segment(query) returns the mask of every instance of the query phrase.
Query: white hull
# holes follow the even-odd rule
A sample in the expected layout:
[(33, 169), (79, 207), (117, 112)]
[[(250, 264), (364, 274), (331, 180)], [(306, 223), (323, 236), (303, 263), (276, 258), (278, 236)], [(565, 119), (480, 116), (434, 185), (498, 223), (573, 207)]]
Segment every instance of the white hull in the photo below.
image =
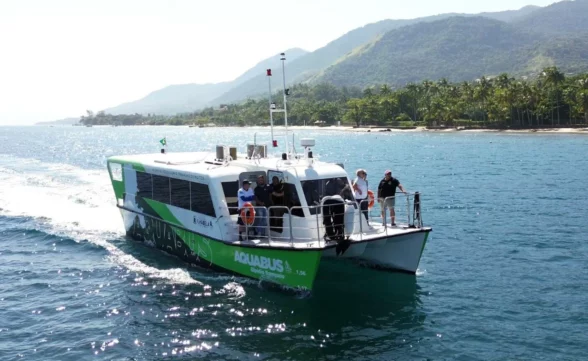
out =
[(330, 248), (323, 251), (323, 256), (337, 258), (354, 258), (364, 260), (372, 264), (407, 272), (416, 273), (424, 247), (428, 237), (429, 230), (422, 232), (417, 232), (393, 236), (385, 236), (378, 239), (358, 241), (352, 241), (348, 249), (343, 254), (337, 255), (336, 248)]

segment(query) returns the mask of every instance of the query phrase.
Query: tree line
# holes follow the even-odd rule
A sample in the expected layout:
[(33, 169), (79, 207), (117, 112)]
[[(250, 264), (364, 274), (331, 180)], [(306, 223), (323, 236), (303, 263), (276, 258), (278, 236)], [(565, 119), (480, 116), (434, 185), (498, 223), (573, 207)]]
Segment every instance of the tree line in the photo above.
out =
[[(346, 125), (361, 126), (445, 126), (449, 127), (460, 126), (476, 128), (519, 128), (572, 126), (588, 124), (588, 73), (567, 76), (556, 67), (547, 67), (534, 79), (514, 78), (505, 73), (495, 77), (483, 77), (471, 82), (452, 83), (445, 79), (408, 84), (399, 88), (392, 88), (387, 85), (374, 86), (364, 89), (348, 87), (337, 87), (330, 84), (299, 84), (292, 87), (287, 98), (288, 112), (288, 123), (292, 125), (333, 125), (339, 122)], [(206, 108), (199, 111), (168, 116), (148, 114), (118, 115), (91, 112), (81, 117), (80, 123), (87, 125), (164, 125), (201, 125), (213, 123), (217, 126), (269, 125), (269, 98), (247, 99), (241, 104), (229, 104)], [(272, 95), (278, 109), (284, 105), (281, 91)], [(283, 124), (283, 113), (274, 113), (274, 124)]]

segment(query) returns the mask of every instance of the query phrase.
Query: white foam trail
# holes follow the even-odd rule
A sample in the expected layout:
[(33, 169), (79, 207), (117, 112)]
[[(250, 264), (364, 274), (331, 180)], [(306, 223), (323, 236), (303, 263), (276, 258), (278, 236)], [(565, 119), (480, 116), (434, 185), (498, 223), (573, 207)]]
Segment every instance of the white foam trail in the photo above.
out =
[(106, 240), (124, 236), (124, 228), (120, 214), (115, 206), (113, 190), (106, 170), (89, 170), (63, 164), (49, 164), (30, 159), (7, 159), (3, 157), (0, 168), (0, 214), (10, 216), (33, 217), (41, 230), (54, 235), (73, 239), (78, 242), (88, 241), (107, 250), (111, 261), (122, 266), (131, 271), (143, 274), (150, 278), (167, 280), (177, 284), (202, 284), (192, 278), (186, 270), (180, 268), (163, 270), (148, 266)]

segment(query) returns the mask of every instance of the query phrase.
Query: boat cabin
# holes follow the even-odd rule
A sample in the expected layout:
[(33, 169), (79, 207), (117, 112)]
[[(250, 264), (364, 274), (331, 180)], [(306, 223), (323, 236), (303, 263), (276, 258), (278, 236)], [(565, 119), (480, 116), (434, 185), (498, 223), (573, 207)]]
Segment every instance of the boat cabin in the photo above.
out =
[[(326, 199), (337, 198), (345, 210), (347, 231), (351, 232), (358, 227), (360, 217), (355, 216), (359, 211), (354, 199), (351, 185), (347, 174), (341, 165), (321, 162), (313, 158), (310, 146), (315, 142), (307, 139), (301, 143), (306, 146), (304, 155), (296, 156), (268, 157), (265, 146), (248, 146), (247, 153), (238, 154), (233, 147), (218, 147), (215, 153), (166, 153), (108, 158), (109, 168), (113, 182), (122, 182), (119, 188), (125, 190), (117, 193), (119, 206), (143, 215), (173, 220), (174, 225), (211, 238), (228, 242), (239, 242), (239, 237), (237, 193), (243, 181), (248, 180), (255, 189), (259, 175), (264, 176), (266, 183), (273, 183), (283, 191), (283, 202), (269, 207), (265, 224), (267, 237), (257, 239), (256, 242), (284, 242), (294, 246), (323, 241), (325, 231), (322, 211)], [(246, 235), (251, 228), (257, 229), (259, 222), (246, 226)], [(359, 227), (368, 227), (366, 222)]]

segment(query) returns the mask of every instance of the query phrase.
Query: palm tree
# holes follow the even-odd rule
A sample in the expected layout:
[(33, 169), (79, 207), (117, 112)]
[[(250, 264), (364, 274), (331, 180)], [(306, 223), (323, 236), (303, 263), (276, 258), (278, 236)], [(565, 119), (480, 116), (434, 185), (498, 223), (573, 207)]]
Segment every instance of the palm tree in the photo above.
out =
[[(559, 71), (556, 66), (546, 68), (542, 71), (541, 76), (544, 80), (547, 87), (548, 85), (551, 94), (555, 94), (556, 100), (557, 117), (558, 121), (558, 127), (560, 124), (559, 97), (559, 86), (565, 79), (564, 74)], [(553, 109), (552, 112), (552, 127), (554, 122), (553, 115)]]
[(584, 114), (584, 120), (585, 124), (588, 124), (588, 75), (586, 77), (578, 81), (579, 87), (579, 91), (576, 99), (577, 101), (577, 105), (578, 111)]
[(419, 89), (417, 85), (413, 83), (409, 83), (406, 87), (407, 90), (411, 96), (413, 103), (413, 121), (417, 123), (417, 119), (418, 99), (418, 93)]
[(486, 104), (489, 97), (492, 89), (492, 85), (491, 81), (484, 76), (477, 80), (477, 85), (475, 91), (475, 95), (476, 99), (482, 103), (481, 109), (483, 113), (484, 121), (485, 123), (487, 120), (487, 113)]

